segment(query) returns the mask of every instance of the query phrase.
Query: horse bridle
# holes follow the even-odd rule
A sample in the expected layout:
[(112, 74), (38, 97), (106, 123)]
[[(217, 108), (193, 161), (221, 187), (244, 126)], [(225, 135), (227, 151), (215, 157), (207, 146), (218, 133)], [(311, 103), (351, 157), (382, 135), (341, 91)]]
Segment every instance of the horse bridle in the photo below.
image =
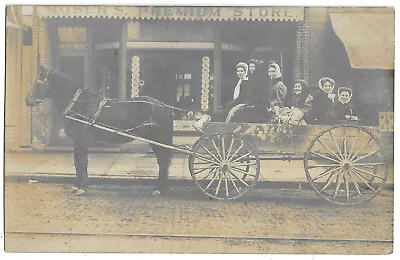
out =
[[(48, 85), (48, 78), (51, 71), (52, 70), (47, 70), (45, 75), (44, 80), (36, 79), (35, 84), (38, 84), (38, 86), (43, 87), (49, 86)], [(39, 99), (35, 97), (34, 97), (29, 93), (31, 99), (35, 100), (35, 102), (39, 103), (43, 102), (48, 98), (46, 97), (43, 99)]]

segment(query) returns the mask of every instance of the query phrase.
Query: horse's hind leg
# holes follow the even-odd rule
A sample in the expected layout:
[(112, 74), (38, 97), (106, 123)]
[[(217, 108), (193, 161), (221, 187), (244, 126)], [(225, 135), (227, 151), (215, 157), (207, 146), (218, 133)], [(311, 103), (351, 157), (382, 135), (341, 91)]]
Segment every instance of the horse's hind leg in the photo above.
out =
[(86, 190), (88, 186), (88, 174), (87, 170), (88, 164), (88, 146), (86, 141), (84, 140), (74, 140), (74, 159), (76, 174), (76, 178), (73, 186), (81, 190), (86, 191)]
[(157, 158), (157, 162), (159, 166), (159, 170), (158, 179), (156, 184), (156, 188), (161, 194), (165, 194), (166, 190), (168, 186), (168, 174), (170, 163), (171, 163), (172, 151), (168, 149), (153, 145), (152, 146), (153, 152), (154, 152)]

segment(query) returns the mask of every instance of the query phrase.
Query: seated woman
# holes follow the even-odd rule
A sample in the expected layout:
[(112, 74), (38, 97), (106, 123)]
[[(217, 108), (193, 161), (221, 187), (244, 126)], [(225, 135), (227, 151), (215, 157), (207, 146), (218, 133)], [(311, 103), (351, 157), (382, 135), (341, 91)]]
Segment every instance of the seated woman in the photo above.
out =
[(330, 124), (334, 123), (335, 119), (335, 96), (336, 96), (333, 92), (335, 86), (335, 82), (332, 78), (324, 77), (319, 80), (319, 89), (317, 93), (313, 95), (313, 105), (311, 113), (312, 124), (322, 124), (320, 125)]
[(312, 101), (313, 97), (309, 94), (307, 82), (302, 79), (296, 80), (293, 88), (293, 92), (291, 101), (289, 105), (291, 108), (291, 119), (292, 124), (301, 125), (306, 125), (311, 111)]
[(283, 83), (281, 71), (280, 66), (276, 63), (271, 63), (268, 68), (268, 74), (271, 80), (270, 93), (269, 92), (270, 99), (269, 106), (272, 107), (283, 107), (287, 92), (287, 88), (285, 84)]
[[(226, 118), (227, 122), (231, 120), (236, 111), (237, 111), (242, 107), (246, 106), (248, 97), (252, 91), (249, 82), (248, 73), (248, 69), (249, 69), (247, 64), (243, 62), (239, 62), (236, 66), (236, 73), (238, 77), (237, 83), (234, 89), (233, 97), (232, 101), (225, 104), (218, 108), (216, 112), (214, 112), (212, 116), (214, 120), (221, 117), (221, 115), (225, 114), (225, 111), (229, 110), (228, 116)], [(200, 129), (202, 128), (204, 123), (211, 120), (210, 116), (205, 114), (200, 120), (196, 123), (195, 128)]]
[(357, 121), (359, 119), (358, 118), (355, 114), (354, 107), (351, 103), (350, 101), (352, 97), (353, 93), (352, 89), (348, 87), (342, 87), (338, 89), (338, 98), (336, 102), (335, 109), (336, 119), (341, 121), (344, 120), (349, 121), (349, 120), (353, 121)]
[(234, 122), (257, 123), (263, 123), (268, 121), (269, 114), (266, 108), (267, 101), (269, 100), (268, 95), (268, 91), (265, 87), (265, 79), (262, 67), (262, 62), (257, 60), (250, 60), (249, 63), (248, 85), (247, 90), (243, 95), (241, 103), (245, 105), (239, 105), (232, 109), (228, 115), (226, 122)]

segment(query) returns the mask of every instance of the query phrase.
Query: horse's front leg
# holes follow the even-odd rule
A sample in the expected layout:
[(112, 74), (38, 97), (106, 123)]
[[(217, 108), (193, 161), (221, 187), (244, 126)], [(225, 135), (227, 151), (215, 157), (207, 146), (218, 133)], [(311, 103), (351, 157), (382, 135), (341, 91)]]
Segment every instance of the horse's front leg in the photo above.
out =
[(83, 140), (74, 140), (74, 161), (76, 173), (76, 177), (74, 183), (74, 185), (71, 191), (75, 193), (75, 195), (83, 195), (86, 193), (88, 186), (88, 174), (87, 170), (88, 162), (88, 147), (87, 143)]

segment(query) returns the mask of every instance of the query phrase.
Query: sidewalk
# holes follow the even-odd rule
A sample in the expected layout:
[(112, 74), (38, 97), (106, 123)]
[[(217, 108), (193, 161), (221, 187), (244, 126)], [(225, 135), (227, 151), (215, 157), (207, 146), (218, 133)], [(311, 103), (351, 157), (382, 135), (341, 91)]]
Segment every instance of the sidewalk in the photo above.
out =
[[(75, 175), (75, 171), (72, 152), (46, 152), (42, 153), (26, 152), (9, 152), (5, 154), (5, 181), (24, 181), (35, 180), (43, 182), (70, 183)], [(97, 183), (111, 182), (118, 183), (126, 183), (138, 181), (152, 181), (158, 177), (158, 167), (155, 156), (151, 153), (102, 153), (89, 153), (89, 163), (88, 170), (91, 181)], [(259, 182), (267, 182), (285, 184), (291, 184), (292, 187), (306, 183), (306, 179), (303, 166), (303, 161), (279, 161), (261, 161), (261, 170)], [(188, 160), (187, 156), (181, 155), (174, 155), (169, 172), (169, 178), (172, 185), (173, 181), (177, 183), (184, 182), (189, 184), (193, 182), (188, 168)], [(390, 170), (386, 185), (393, 188), (393, 170)]]

